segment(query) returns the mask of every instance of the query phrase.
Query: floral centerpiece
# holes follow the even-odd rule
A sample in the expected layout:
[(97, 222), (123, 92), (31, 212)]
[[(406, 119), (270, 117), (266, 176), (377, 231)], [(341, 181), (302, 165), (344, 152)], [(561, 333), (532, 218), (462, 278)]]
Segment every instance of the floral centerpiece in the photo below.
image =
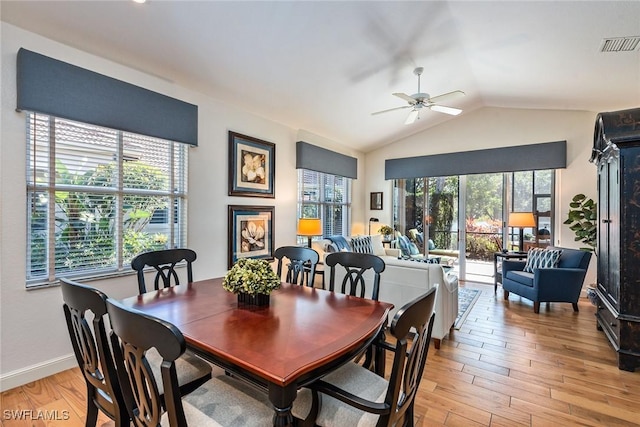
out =
[(384, 225), (380, 227), (379, 232), (387, 238), (391, 238), (394, 232), (393, 228), (387, 225)]
[(280, 287), (281, 281), (267, 260), (262, 259), (242, 258), (237, 261), (227, 273), (223, 280), (223, 288), (228, 291), (237, 294), (239, 303), (246, 303), (258, 305), (267, 305), (269, 302), (269, 296), (272, 291)]

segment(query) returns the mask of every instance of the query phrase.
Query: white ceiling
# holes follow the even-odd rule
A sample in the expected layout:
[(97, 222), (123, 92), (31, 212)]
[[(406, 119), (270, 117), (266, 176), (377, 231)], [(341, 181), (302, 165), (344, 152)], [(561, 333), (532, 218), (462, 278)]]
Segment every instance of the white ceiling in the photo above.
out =
[(372, 116), (372, 112), (404, 105), (404, 101), (391, 95), (394, 91), (412, 94), (417, 91), (417, 80), (412, 71), (417, 65), (425, 68), (420, 89), (434, 96), (454, 90), (466, 91), (467, 96), (447, 104), (468, 112), (484, 106), (519, 108), (587, 110), (597, 112), (640, 107), (640, 52), (599, 53), (603, 37), (640, 36), (640, 1), (470, 1), (380, 1), (321, 1), (201, 2), (151, 0), (144, 5), (128, 1), (0, 1), (0, 16), (2, 20), (77, 48), (155, 75), (273, 120), (366, 151), (456, 117), (425, 110), (415, 124), (403, 125), (408, 109)]

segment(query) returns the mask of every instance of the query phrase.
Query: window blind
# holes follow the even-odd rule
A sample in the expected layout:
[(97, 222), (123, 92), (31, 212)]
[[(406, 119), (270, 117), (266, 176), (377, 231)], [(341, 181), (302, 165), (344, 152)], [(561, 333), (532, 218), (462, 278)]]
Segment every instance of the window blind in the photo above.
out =
[(27, 115), (27, 136), (28, 140), (27, 169), (28, 230), (27, 279), (28, 284), (50, 283), (62, 276), (91, 277), (130, 269), (129, 264), (133, 256), (145, 251), (184, 246), (186, 242), (187, 172), (187, 145), (34, 113)]
[(299, 169), (298, 174), (298, 214), (300, 218), (321, 218), (324, 236), (337, 235), (349, 235), (351, 196), (351, 179), (304, 169)]

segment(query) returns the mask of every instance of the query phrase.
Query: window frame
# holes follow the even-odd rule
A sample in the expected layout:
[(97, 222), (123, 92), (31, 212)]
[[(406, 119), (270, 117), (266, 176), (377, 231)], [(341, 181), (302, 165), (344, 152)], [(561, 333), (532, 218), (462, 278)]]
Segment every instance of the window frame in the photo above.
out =
[[(304, 206), (313, 206), (316, 213), (321, 220), (323, 229), (323, 236), (314, 237), (313, 240), (323, 239), (324, 236), (338, 234), (335, 232), (334, 223), (326, 221), (325, 214), (330, 207), (342, 207), (342, 224), (343, 230), (340, 234), (346, 236), (350, 236), (351, 226), (352, 184), (352, 179), (336, 175), (300, 168), (298, 171), (297, 194), (297, 218), (306, 218), (304, 210)], [(305, 185), (304, 177), (305, 173), (310, 174), (314, 174), (318, 192), (317, 199), (313, 200), (305, 199), (305, 190), (310, 187)], [(345, 180), (342, 186), (344, 190), (341, 201), (331, 200), (327, 200), (326, 182), (334, 181), (332, 195), (338, 194), (335, 183), (339, 180)], [(297, 236), (297, 244), (306, 246), (307, 242), (307, 237)]]
[[(151, 219), (159, 208), (155, 208), (142, 230), (146, 236), (152, 235), (156, 229), (166, 226), (164, 247), (185, 247), (187, 242), (187, 209), (188, 145), (181, 143), (56, 117), (34, 112), (26, 112), (26, 241), (25, 276), (27, 289), (56, 285), (60, 277), (66, 277), (87, 280), (119, 276), (136, 273), (128, 267), (129, 260), (124, 261), (125, 245), (125, 220), (131, 212), (126, 205), (126, 198), (161, 197), (174, 209), (165, 208), (167, 221), (162, 225)], [(57, 197), (61, 192), (81, 194), (88, 198), (100, 195), (113, 197), (111, 201), (114, 213), (110, 219), (113, 228), (107, 239), (112, 239), (112, 247), (106, 246), (114, 255), (102, 259), (106, 264), (98, 266), (82, 262), (78, 268), (61, 269), (56, 256), (60, 236), (56, 228), (56, 222), (62, 215)], [(112, 146), (88, 159), (97, 162), (86, 169), (94, 172), (103, 164), (114, 168), (113, 180), (104, 186), (82, 184), (78, 185), (56, 182), (58, 170), (58, 158), (84, 158), (95, 148), (82, 132), (77, 132), (78, 139), (69, 147), (69, 142), (56, 137), (56, 133), (71, 132), (82, 127), (88, 134), (104, 132), (115, 136)], [(125, 163), (138, 160), (145, 169), (153, 166), (160, 171), (160, 164), (164, 169), (161, 174), (166, 184), (163, 189), (138, 188), (143, 184), (136, 181), (127, 186), (123, 183), (126, 169)], [(33, 222), (36, 211), (35, 200), (40, 195), (44, 195), (46, 212), (44, 219), (42, 275), (37, 273), (38, 265), (32, 263), (32, 250), (34, 246)], [(125, 146), (133, 146), (142, 153), (148, 155), (156, 144), (169, 144), (156, 161), (135, 159), (125, 154)], [(81, 168), (75, 169), (67, 164), (72, 171), (69, 176), (81, 176)], [(37, 159), (44, 159), (45, 167), (38, 167)], [(48, 125), (48, 133), (36, 128)], [(113, 158), (104, 161), (110, 152)], [(153, 249), (147, 247), (141, 251)], [(39, 137), (38, 132), (45, 134)]]

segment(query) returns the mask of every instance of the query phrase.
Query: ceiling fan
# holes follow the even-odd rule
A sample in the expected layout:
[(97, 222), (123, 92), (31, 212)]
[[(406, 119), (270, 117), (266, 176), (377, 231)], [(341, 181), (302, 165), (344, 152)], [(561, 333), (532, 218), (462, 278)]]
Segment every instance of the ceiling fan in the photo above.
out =
[(374, 115), (402, 109), (412, 108), (404, 124), (412, 124), (418, 119), (420, 111), (424, 108), (443, 113), (453, 115), (458, 115), (463, 111), (456, 108), (445, 106), (438, 103), (444, 100), (451, 100), (466, 95), (463, 91), (458, 90), (432, 97), (429, 94), (420, 92), (420, 77), (424, 70), (423, 66), (414, 69), (414, 74), (418, 76), (418, 92), (412, 95), (408, 95), (403, 93), (394, 93), (392, 94), (406, 101), (410, 104), (408, 105), (380, 111), (371, 114)]

